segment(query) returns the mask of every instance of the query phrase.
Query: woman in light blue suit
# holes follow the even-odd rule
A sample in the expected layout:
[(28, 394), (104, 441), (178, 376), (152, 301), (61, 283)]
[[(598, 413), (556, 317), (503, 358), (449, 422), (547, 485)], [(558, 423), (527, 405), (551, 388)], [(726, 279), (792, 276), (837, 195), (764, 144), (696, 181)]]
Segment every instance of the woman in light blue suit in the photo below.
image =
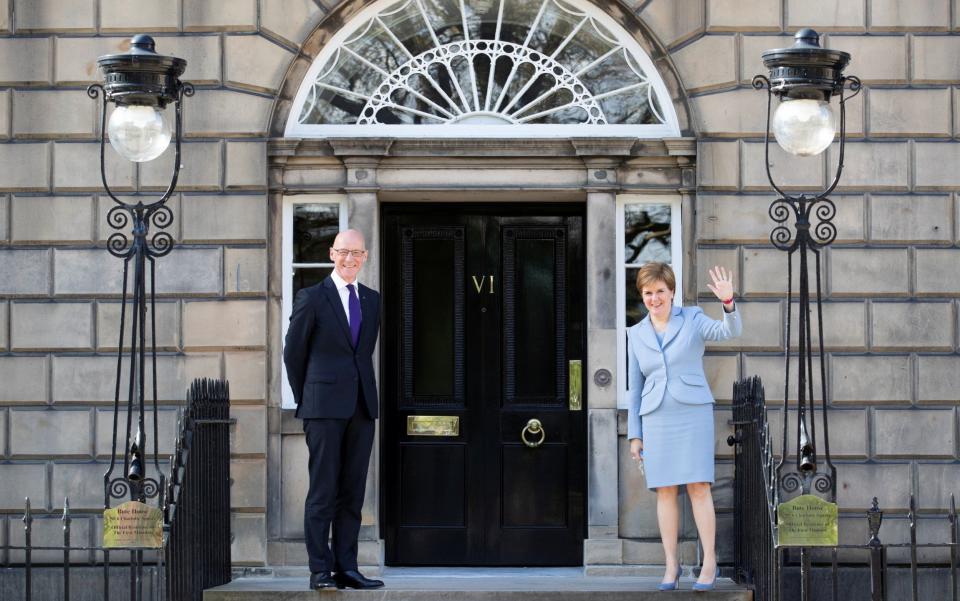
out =
[(693, 590), (712, 590), (718, 572), (715, 550), (715, 517), (711, 489), (714, 478), (714, 443), (713, 398), (703, 368), (704, 341), (721, 341), (738, 336), (743, 328), (734, 300), (732, 274), (719, 266), (709, 271), (713, 282), (707, 286), (723, 304), (724, 320), (712, 320), (698, 307), (674, 307), (675, 277), (671, 268), (663, 263), (647, 263), (640, 269), (636, 284), (648, 313), (642, 321), (628, 329), (628, 436), (631, 456), (645, 466), (647, 487), (656, 490), (658, 522), (666, 558), (666, 573), (659, 590), (677, 589), (681, 568), (676, 554), (679, 524), (678, 485), (686, 485), (704, 552), (701, 574)]

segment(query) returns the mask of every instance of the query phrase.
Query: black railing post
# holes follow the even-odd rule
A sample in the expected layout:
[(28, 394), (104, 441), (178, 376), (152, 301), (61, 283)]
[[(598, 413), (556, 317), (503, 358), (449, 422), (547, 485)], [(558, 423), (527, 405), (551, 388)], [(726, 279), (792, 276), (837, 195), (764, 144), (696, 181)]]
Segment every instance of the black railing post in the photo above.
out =
[(838, 601), (838, 549), (834, 546), (831, 550), (831, 597), (832, 601)]
[(811, 564), (808, 547), (800, 547), (800, 554), (801, 599), (801, 601), (810, 601), (811, 589)]
[(69, 511), (69, 500), (65, 497), (63, 512), (61, 520), (63, 524), (63, 542), (64, 546), (63, 553), (63, 590), (64, 594), (63, 601), (69, 601), (70, 597), (70, 557), (71, 535), (71, 519)]
[(33, 519), (29, 497), (25, 498), (25, 509), (23, 518), (25, 535), (25, 601), (32, 601), (32, 525)]
[(784, 585), (783, 570), (785, 561), (784, 557), (787, 549), (783, 547), (776, 547), (776, 562), (774, 572), (776, 578), (775, 595), (771, 597), (770, 601), (778, 601), (784, 598), (785, 595), (783, 585)]
[(878, 499), (874, 496), (871, 509), (867, 513), (868, 526), (870, 535), (868, 543), (870, 558), (871, 586), (871, 601), (885, 601), (886, 597), (885, 582), (886, 550), (879, 538), (879, 532), (882, 522), (883, 514), (878, 505)]
[(912, 601), (918, 601), (918, 570), (917, 547), (917, 529), (915, 499), (911, 493), (909, 503), (909, 508), (910, 546), (911, 576), (911, 587)]
[(958, 561), (958, 530), (960, 530), (960, 524), (958, 524), (958, 519), (955, 499), (955, 495), (951, 493), (949, 518), (950, 528), (950, 541), (951, 545), (950, 550), (950, 573), (952, 593), (952, 600), (957, 601), (958, 597), (958, 583), (957, 579)]

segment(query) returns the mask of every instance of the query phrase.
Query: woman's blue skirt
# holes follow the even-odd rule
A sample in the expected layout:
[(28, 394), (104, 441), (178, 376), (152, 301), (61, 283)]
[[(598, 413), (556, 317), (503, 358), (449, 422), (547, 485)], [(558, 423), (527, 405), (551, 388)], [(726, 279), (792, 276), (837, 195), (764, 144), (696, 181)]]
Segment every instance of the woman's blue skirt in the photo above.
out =
[(713, 404), (683, 404), (672, 397), (668, 389), (660, 406), (652, 412), (642, 416), (643, 444), (643, 456), (647, 487), (653, 489), (664, 486), (680, 485), (695, 482), (714, 482), (714, 419)]

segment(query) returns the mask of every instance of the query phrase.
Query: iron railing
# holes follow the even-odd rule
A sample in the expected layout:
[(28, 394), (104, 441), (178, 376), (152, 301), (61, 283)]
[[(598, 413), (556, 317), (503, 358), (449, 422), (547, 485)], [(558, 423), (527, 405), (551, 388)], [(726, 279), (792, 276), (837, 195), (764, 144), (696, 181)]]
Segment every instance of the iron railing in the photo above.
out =
[(777, 553), (774, 527), (775, 521), (770, 509), (776, 506), (776, 463), (767, 418), (763, 385), (759, 377), (754, 377), (734, 383), (733, 423), (736, 433), (728, 438), (728, 444), (736, 446), (736, 456), (734, 491), (734, 516), (736, 581), (753, 585), (757, 600), (773, 599), (772, 594), (778, 587)]
[[(7, 545), (7, 551), (18, 552), (17, 557), (7, 556), (8, 566), (22, 569), (22, 588), (5, 577), (0, 584), (1, 591), (21, 591), (23, 601), (55, 599), (70, 601), (72, 596), (84, 599), (146, 601), (200, 601), (204, 589), (227, 583), (231, 578), (229, 427), (229, 386), (222, 380), (196, 379), (187, 393), (187, 405), (179, 414), (177, 439), (163, 493), (163, 548), (154, 550), (132, 547), (112, 547), (77, 545), (72, 538), (72, 520), (69, 499), (65, 499), (60, 520), (63, 532), (63, 545), (41, 546), (33, 544), (35, 513), (27, 497), (23, 517), (24, 545)], [(50, 556), (37, 562), (34, 553), (52, 552), (63, 558), (55, 562)], [(71, 561), (71, 554), (87, 553), (87, 562)], [(44, 569), (44, 581), (38, 584), (35, 571)], [(63, 571), (60, 577), (50, 574), (51, 570)], [(128, 573), (125, 586), (121, 570)]]
[[(918, 543), (917, 511), (914, 496), (909, 496), (909, 542), (888, 544), (880, 540), (880, 532), (883, 516), (877, 497), (873, 498), (872, 508), (866, 512), (868, 539), (864, 544), (843, 544), (803, 548), (780, 546), (777, 541), (777, 509), (780, 502), (777, 466), (780, 459), (774, 456), (762, 383), (757, 376), (737, 382), (734, 386), (733, 424), (736, 433), (728, 438), (728, 444), (735, 447), (734, 518), (735, 540), (735, 581), (753, 588), (756, 601), (828, 600), (833, 601), (863, 599), (871, 601), (960, 601), (960, 520), (957, 513), (955, 496), (951, 494), (949, 511), (944, 524), (949, 542)], [(937, 549), (949, 557), (948, 590), (932, 593), (940, 583), (927, 581), (925, 595), (921, 596), (921, 582), (944, 567), (945, 562), (929, 557), (921, 561), (920, 553), (936, 553)], [(858, 571), (869, 570), (869, 587), (851, 596), (849, 586), (841, 586), (841, 570), (848, 577)], [(891, 587), (890, 578), (896, 572), (899, 586)], [(891, 552), (907, 558), (890, 562)], [(827, 577), (813, 580), (811, 570)], [(800, 556), (813, 556), (813, 562), (804, 562)]]
[[(0, 589), (8, 594), (12, 591), (20, 590), (24, 601), (55, 599), (69, 601), (74, 593), (81, 598), (111, 599), (164, 599), (159, 576), (163, 570), (163, 559), (161, 554), (155, 553), (152, 560), (144, 561), (144, 548), (88, 546), (76, 543), (73, 537), (72, 524), (74, 516), (70, 509), (69, 499), (65, 499), (60, 519), (63, 545), (46, 546), (33, 544), (35, 515), (29, 496), (25, 501), (23, 518), (24, 545), (8, 545), (8, 551), (21, 551), (23, 558), (22, 569), (23, 585), (21, 589), (7, 577)], [(110, 590), (128, 590), (120, 585), (124, 580), (119, 571), (129, 566), (129, 590), (127, 596), (120, 597), (118, 593), (111, 597)], [(53, 563), (52, 558), (37, 560), (34, 553), (51, 552), (62, 557), (59, 563)], [(130, 558), (128, 562), (111, 564), (109, 558), (111, 553), (122, 553)], [(90, 558), (90, 563), (71, 562), (71, 553), (86, 553)], [(81, 578), (83, 585), (79, 591), (73, 585)], [(45, 578), (36, 578), (35, 571), (41, 570)], [(11, 557), (15, 567), (21, 567), (15, 557)], [(58, 578), (53, 574), (59, 570), (62, 575)], [(102, 575), (102, 579), (96, 577), (97, 571)], [(96, 589), (91, 597), (91, 588)]]
[(168, 567), (166, 578), (169, 601), (201, 601), (203, 589), (227, 583), (231, 580), (230, 488), (229, 455), (229, 387), (225, 381), (195, 380), (188, 393), (188, 404), (171, 464), (171, 474), (165, 496), (165, 521), (170, 527), (164, 550)]

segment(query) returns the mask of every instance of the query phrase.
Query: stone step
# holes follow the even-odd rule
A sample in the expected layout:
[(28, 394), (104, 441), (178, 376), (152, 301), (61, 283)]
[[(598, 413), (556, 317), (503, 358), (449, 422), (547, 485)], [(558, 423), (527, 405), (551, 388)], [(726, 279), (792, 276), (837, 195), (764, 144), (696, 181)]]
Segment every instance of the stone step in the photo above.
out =
[[(315, 601), (319, 598), (331, 601), (653, 601), (664, 601), (663, 593), (656, 590), (660, 576), (598, 576), (584, 575), (583, 568), (559, 569), (518, 568), (514, 569), (439, 569), (387, 568), (381, 577), (386, 583), (385, 588), (374, 591), (308, 591), (306, 576), (261, 578), (255, 577), (238, 578), (229, 584), (204, 591), (204, 601)], [(753, 601), (753, 592), (725, 578), (718, 579), (716, 590), (700, 594), (690, 590), (696, 579), (686, 573), (680, 584), (680, 590), (669, 594), (672, 601)]]

